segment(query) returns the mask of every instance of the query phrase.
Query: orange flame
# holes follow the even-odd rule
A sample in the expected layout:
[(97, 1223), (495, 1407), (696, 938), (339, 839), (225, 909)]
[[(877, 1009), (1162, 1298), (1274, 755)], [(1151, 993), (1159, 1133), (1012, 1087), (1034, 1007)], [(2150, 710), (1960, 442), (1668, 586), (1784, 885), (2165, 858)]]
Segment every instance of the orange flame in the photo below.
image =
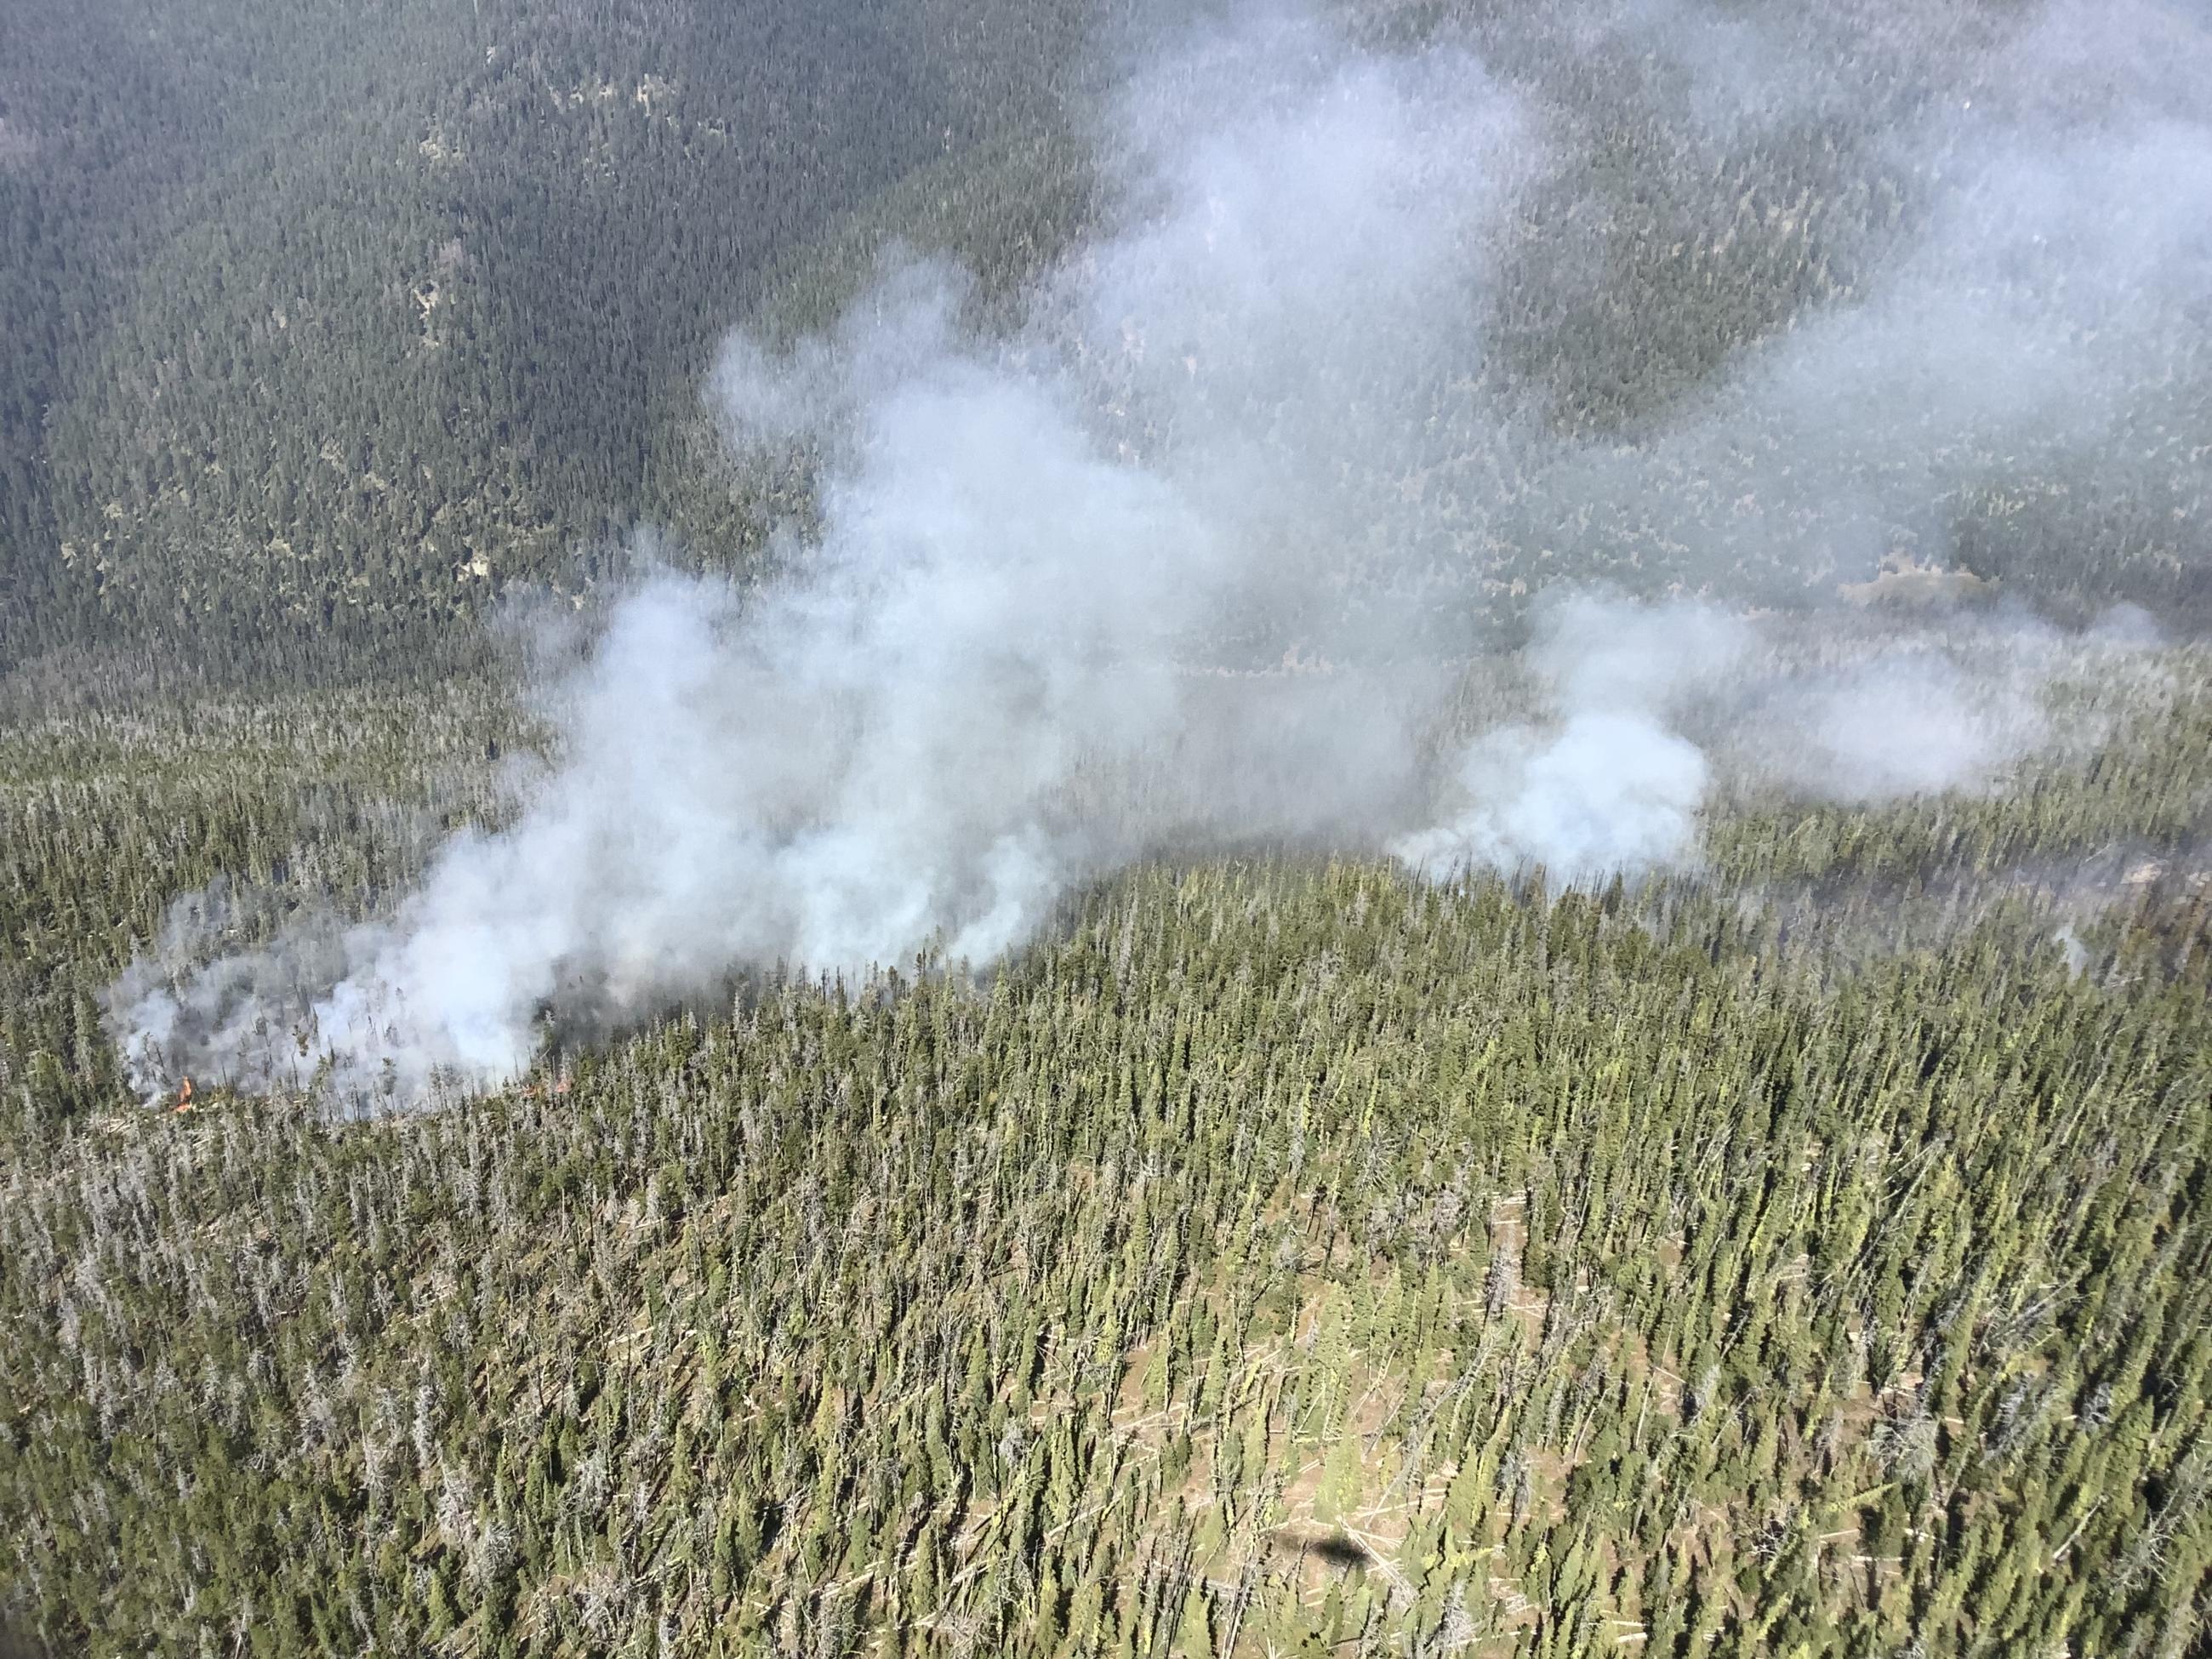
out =
[(191, 1078), (185, 1077), (181, 1082), (173, 1111), (178, 1115), (193, 1110), (194, 1086)]

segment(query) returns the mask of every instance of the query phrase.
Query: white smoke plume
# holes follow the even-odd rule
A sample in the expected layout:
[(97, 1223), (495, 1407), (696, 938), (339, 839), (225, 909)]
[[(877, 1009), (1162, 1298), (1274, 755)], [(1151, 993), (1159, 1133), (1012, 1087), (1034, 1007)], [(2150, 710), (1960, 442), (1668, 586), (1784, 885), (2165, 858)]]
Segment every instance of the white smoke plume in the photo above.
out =
[(1396, 857), (1424, 871), (1447, 872), (1470, 866), (1509, 869), (1537, 865), (1561, 882), (1583, 883), (1680, 862), (1690, 853), (1711, 773), (1707, 757), (1673, 724), (1685, 699), (1729, 675), (1751, 648), (1751, 625), (1699, 603), (1640, 606), (1581, 594), (1549, 609), (1530, 652), (1533, 667), (1549, 686), (1556, 717), (1551, 726), (1511, 724), (1481, 735), (1465, 751), (1456, 773), (1458, 806), (1443, 822), (1393, 842)]
[[(2102, 126), (2033, 154), (2005, 127), (1881, 290), (1760, 347), (1644, 441), (1563, 440), (1486, 352), (1528, 191), (1561, 176), (1545, 125), (1459, 46), (1370, 52), (1307, 14), (1270, 9), (1189, 35), (1129, 78), (1100, 139), (1109, 226), (1042, 282), (1011, 337), (975, 338), (963, 276), (939, 260), (896, 257), (833, 331), (793, 344), (741, 335), (723, 353), (710, 397), (740, 453), (802, 448), (818, 464), (818, 533), (783, 548), (782, 576), (753, 590), (664, 572), (620, 599), (582, 665), (549, 692), (557, 761), (507, 830), (459, 836), (387, 919), (278, 939), (194, 973), (158, 958), (137, 963), (111, 996), (114, 1029), (148, 1087), (183, 1070), (249, 1086), (284, 1083), (326, 1060), (340, 1088), (416, 1093), (441, 1074), (483, 1084), (526, 1067), (552, 1021), (594, 1029), (647, 1014), (746, 965), (854, 973), (933, 951), (985, 962), (1022, 941), (1072, 885), (1149, 851), (1285, 837), (1390, 849), (1421, 868), (1537, 865), (1577, 882), (1688, 859), (1717, 760), (1734, 743), (1790, 788), (1850, 799), (1991, 783), (2044, 738), (2034, 674), (2008, 678), (2002, 715), (1937, 641), (1803, 673), (1763, 659), (1763, 627), (1711, 604), (1569, 599), (1543, 611), (1528, 662), (1542, 696), (1525, 718), (1486, 720), (1438, 790), (1420, 763), (1454, 665), (1434, 645), (1482, 599), (1484, 549), (1519, 524), (1560, 548), (1695, 499), (1656, 542), (1694, 552), (1711, 503), (1743, 493), (1742, 522), (1890, 522), (2015, 435), (2092, 443), (2128, 416), (2160, 306), (2187, 300), (2199, 245), (2185, 216), (2145, 208), (2161, 170), (2204, 134), (2163, 115), (2153, 131)], [(1693, 77), (1702, 100), (1761, 70), (1760, 44), (1733, 37), (1723, 77)], [(2045, 250), (2021, 227), (2045, 203), (2063, 207), (2063, 247)], [(2070, 279), (2060, 293), (2014, 279), (2047, 258)], [(1710, 731), (1716, 706), (1735, 710), (1734, 737)]]
[[(1323, 442), (1346, 456), (1406, 421), (1404, 380), (1475, 311), (1464, 260), (1491, 229), (1524, 149), (1513, 104), (1460, 53), (1367, 57), (1310, 18), (1270, 15), (1197, 38), (1125, 93), (1110, 154), (1127, 222), (1055, 276), (1018, 340), (986, 346), (963, 335), (960, 274), (928, 260), (896, 261), (830, 337), (786, 349), (741, 337), (723, 355), (712, 393), (740, 448), (807, 442), (826, 457), (817, 544), (792, 551), (789, 578), (746, 595), (710, 579), (655, 576), (617, 605), (586, 667), (551, 700), (562, 728), (561, 765), (510, 830), (459, 836), (395, 916), (343, 938), (344, 969), (299, 1018), (271, 1021), (256, 994), (269, 976), (223, 964), (176, 988), (129, 981), (117, 999), (130, 1052), (253, 1083), (284, 1076), (295, 1025), (352, 1086), (507, 1077), (531, 1060), (546, 1011), (600, 1021), (638, 1015), (746, 963), (854, 973), (930, 948), (984, 961), (1026, 935), (1069, 884), (1171, 833), (1292, 834), (1358, 823), (1405, 788), (1414, 750), (1407, 717), (1356, 686), (1269, 700), (1265, 727), (1207, 683), (1224, 638), (1272, 638), (1321, 597), (1353, 507), (1311, 473)], [(1070, 811), (1086, 777), (1115, 771), (1145, 782), (1143, 800), (1101, 815)]]
[(1699, 823), (1720, 779), (1804, 800), (1873, 804), (1917, 795), (2000, 788), (2023, 763), (2063, 748), (2093, 750), (2103, 733), (2081, 713), (2059, 720), (2048, 707), (2055, 685), (2087, 679), (2150, 690), (2157, 676), (2154, 630), (2142, 612), (2119, 605), (2077, 634), (2008, 612), (1850, 629), (1831, 619), (1814, 640), (1782, 619), (1735, 615), (1704, 600), (1644, 603), (1583, 590), (1547, 599), (1524, 659), (1536, 683), (1538, 713), (1484, 730), (1461, 751), (1437, 822), (1389, 842), (1394, 856), (1429, 874), (1540, 867), (1553, 881), (1577, 885), (1694, 863)]

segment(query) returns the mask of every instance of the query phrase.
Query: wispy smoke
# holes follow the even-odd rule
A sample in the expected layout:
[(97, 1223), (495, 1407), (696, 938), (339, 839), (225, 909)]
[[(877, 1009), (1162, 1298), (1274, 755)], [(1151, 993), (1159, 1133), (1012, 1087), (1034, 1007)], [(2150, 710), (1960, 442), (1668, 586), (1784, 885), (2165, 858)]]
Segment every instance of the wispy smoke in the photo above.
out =
[(1885, 650), (1847, 670), (1810, 677), (1779, 688), (1753, 724), (1754, 735), (1768, 738), (1768, 768), (1784, 781), (1810, 795), (1851, 801), (1879, 801), (1917, 793), (1985, 787), (2043, 741), (2049, 727), (2037, 672), (2007, 674), (1996, 683), (1977, 679), (1954, 659), (1923, 647), (1907, 645)]
[[(501, 1079), (528, 1064), (548, 1020), (593, 1027), (640, 1016), (746, 964), (854, 972), (932, 950), (983, 961), (1026, 938), (1071, 884), (1152, 849), (1287, 836), (1390, 848), (1421, 867), (1539, 863), (1573, 881), (1689, 857), (1714, 769), (1735, 744), (1788, 787), (1856, 799), (1991, 782), (2045, 738), (2033, 673), (1992, 696), (1938, 641), (1807, 671), (1772, 661), (1760, 627), (1711, 605), (1571, 599), (1543, 611), (1528, 660), (1537, 701), (1461, 749), (1441, 785), (1420, 764), (1499, 544), (1555, 546), (1586, 572), (1656, 544), (1728, 569), (1713, 515), (1776, 528), (1893, 525), (2015, 440), (2086, 444), (2129, 416), (2158, 317), (2187, 301), (2200, 241), (2185, 216), (2143, 206), (2202, 128), (2097, 125), (2046, 152), (2016, 146), (2017, 118), (1983, 147), (1881, 287), (1745, 354), (1716, 385), (1636, 442), (1559, 437), (1526, 380), (1491, 361), (1530, 197), (1573, 173), (1573, 146), (1462, 48), (1367, 52), (1310, 16), (1270, 12), (1185, 39), (1130, 77), (1099, 138), (1112, 224), (1041, 283), (1011, 337), (975, 338), (962, 274), (927, 258), (899, 258), (823, 338), (730, 341), (710, 395), (739, 452), (805, 451), (817, 465), (818, 533), (784, 547), (781, 579), (752, 590), (662, 573), (621, 599), (584, 663), (550, 692), (559, 758), (508, 830), (459, 836), (387, 921), (277, 940), (195, 974), (142, 962), (112, 998), (117, 1031), (149, 1084), (181, 1069), (265, 1085), (327, 1055), (345, 1088)], [(1698, 99), (1781, 118), (1731, 86), (1771, 75), (1761, 41), (1731, 33), (1711, 75), (1686, 65)], [(2049, 207), (2064, 246), (2053, 252), (2029, 227)]]

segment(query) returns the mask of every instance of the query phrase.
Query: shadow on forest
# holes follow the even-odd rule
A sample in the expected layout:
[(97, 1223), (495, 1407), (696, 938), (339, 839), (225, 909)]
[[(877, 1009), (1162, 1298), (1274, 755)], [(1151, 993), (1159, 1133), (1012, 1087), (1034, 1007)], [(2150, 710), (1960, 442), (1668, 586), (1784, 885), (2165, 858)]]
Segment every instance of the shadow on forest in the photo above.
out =
[(1284, 1553), (1315, 1559), (1334, 1570), (1364, 1572), (1374, 1564), (1370, 1552), (1342, 1532), (1332, 1530), (1325, 1533), (1278, 1532), (1274, 1538), (1275, 1547)]

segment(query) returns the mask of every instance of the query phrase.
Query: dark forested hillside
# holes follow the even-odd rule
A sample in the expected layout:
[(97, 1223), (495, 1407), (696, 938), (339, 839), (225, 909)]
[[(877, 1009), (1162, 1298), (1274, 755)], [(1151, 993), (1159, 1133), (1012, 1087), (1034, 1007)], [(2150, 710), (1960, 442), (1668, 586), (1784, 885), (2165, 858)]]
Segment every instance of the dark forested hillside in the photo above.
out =
[[(514, 0), (283, 7), (91, 3), (0, 21), (0, 285), (9, 324), (0, 346), (0, 619), (11, 657), (126, 635), (289, 675), (301, 638), (354, 672), (439, 647), (514, 582), (580, 586), (617, 564), (621, 536), (641, 520), (674, 528), (683, 556), (743, 568), (757, 552), (769, 481), (733, 471), (700, 408), (700, 378), (718, 338), (739, 321), (819, 322), (894, 239), (956, 250), (988, 287), (1008, 295), (1066, 247), (1091, 213), (1086, 100), (1141, 7), (900, 0), (842, 7), (647, 0), (573, 6)], [(1373, 40), (1464, 39), (1540, 110), (1560, 158), (1500, 269), (1486, 386), (1512, 386), (1562, 436), (1645, 442), (1757, 343), (1863, 302), (1887, 264), (1926, 225), (1945, 156), (1906, 157), (1888, 136), (1947, 101), (2003, 103), (1973, 53), (2004, 39), (2007, 9), (1952, 0), (1926, 26), (1936, 52), (1877, 21), (1887, 0), (1782, 21), (1779, 35), (1808, 63), (1848, 66), (1751, 123), (1713, 125), (1682, 93), (1651, 29), (1576, 35), (1571, 8), (1351, 8)], [(2063, 445), (1982, 457), (1971, 487), (1922, 499), (1912, 479), (1871, 538), (1938, 535), (1976, 569), (2067, 604), (2203, 604), (2201, 328), (2173, 334), (2166, 390), (2092, 459)], [(1835, 537), (1646, 473), (1632, 513), (1595, 501), (1569, 538), (1478, 406), (1439, 385), (1431, 448), (1392, 484), (1443, 504), (1425, 531), (1441, 565), (1476, 563), (1493, 589), (1548, 578), (1547, 551), (1633, 583), (1726, 578), (1772, 596), (1835, 564)]]
[[(1006, 131), (1050, 146), (1075, 28), (1051, 9), (939, 2), (814, 7), (635, 0), (614, 5), (446, 4), (139, 7), (98, 1), (46, 21), (14, 8), (0, 57), (0, 270), (9, 320), (0, 371), (8, 643), (16, 658), (93, 635), (188, 641), (230, 655), (290, 631), (408, 650), (512, 579), (574, 579), (641, 510), (680, 507), (698, 375), (721, 331), (811, 264), (806, 252), (913, 174), (1000, 168)], [(927, 232), (929, 201), (892, 228)]]

